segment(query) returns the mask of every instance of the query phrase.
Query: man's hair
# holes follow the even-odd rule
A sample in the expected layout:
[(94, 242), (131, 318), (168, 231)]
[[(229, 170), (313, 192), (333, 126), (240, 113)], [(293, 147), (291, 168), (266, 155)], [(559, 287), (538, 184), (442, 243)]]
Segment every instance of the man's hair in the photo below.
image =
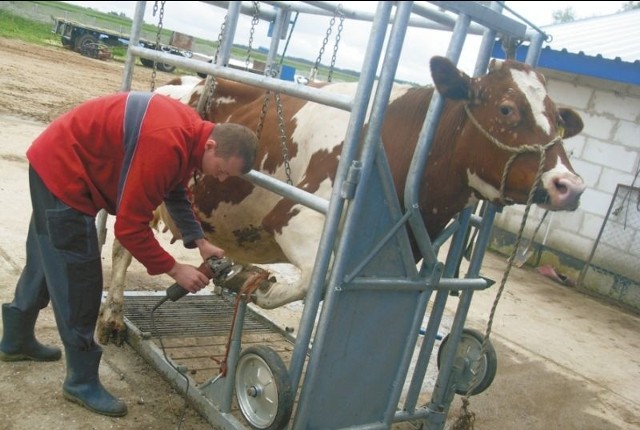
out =
[(216, 141), (216, 155), (222, 158), (227, 159), (234, 156), (240, 157), (244, 161), (243, 174), (248, 173), (252, 168), (255, 161), (258, 144), (258, 139), (256, 134), (251, 130), (243, 125), (231, 123), (220, 123), (215, 125), (211, 135), (212, 139)]

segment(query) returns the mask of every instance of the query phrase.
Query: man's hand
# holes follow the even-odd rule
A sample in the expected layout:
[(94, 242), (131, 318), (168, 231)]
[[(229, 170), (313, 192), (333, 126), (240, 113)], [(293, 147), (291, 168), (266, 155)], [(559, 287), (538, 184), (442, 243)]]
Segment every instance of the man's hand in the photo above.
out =
[(207, 286), (210, 280), (194, 266), (183, 264), (177, 262), (167, 274), (173, 278), (176, 282), (179, 285), (183, 288), (192, 293), (196, 293)]
[(212, 244), (208, 241), (203, 238), (202, 239), (198, 239), (194, 241), (198, 248), (201, 256), (203, 260), (207, 260), (210, 257), (214, 256), (220, 258), (224, 257), (225, 253), (223, 249), (216, 246)]

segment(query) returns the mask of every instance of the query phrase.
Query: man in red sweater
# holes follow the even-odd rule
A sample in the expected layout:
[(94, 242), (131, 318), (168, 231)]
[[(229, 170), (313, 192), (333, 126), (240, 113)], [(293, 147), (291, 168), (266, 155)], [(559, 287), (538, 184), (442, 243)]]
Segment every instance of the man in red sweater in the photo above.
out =
[(155, 210), (163, 201), (179, 228), (186, 248), (197, 248), (203, 260), (211, 256), (223, 257), (224, 251), (206, 240), (187, 197), (186, 187), (194, 171), (217, 177), (220, 181), (247, 173), (253, 166), (257, 148), (257, 136), (250, 130), (238, 124), (215, 124), (201, 119), (193, 109), (178, 101), (162, 95), (142, 92), (123, 92), (88, 101), (53, 121), (28, 149), (30, 190), (33, 210), (26, 245), (26, 264), (16, 286), (14, 301), (2, 305), (3, 335), (0, 345), (0, 361), (30, 360), (51, 361), (61, 358), (61, 349), (40, 344), (35, 338), (34, 327), (39, 311), (51, 302), (65, 352), (67, 373), (63, 386), (63, 396), (95, 412), (110, 416), (124, 416), (127, 412), (126, 404), (109, 393), (100, 383), (98, 372), (102, 351), (94, 338), (103, 285), (100, 251), (94, 217), (102, 208), (116, 217), (114, 235), (152, 275), (166, 273), (189, 292), (197, 292), (210, 282), (195, 266), (179, 263), (159, 245), (149, 225)]

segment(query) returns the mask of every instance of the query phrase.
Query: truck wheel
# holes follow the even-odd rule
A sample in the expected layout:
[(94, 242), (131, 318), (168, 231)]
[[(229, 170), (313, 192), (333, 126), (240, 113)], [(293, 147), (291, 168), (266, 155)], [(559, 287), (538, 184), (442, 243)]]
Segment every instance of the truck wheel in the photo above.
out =
[[(157, 70), (164, 72), (171, 73), (176, 69), (176, 67), (169, 64), (162, 63), (158, 63), (157, 66)], [(145, 59), (147, 58), (141, 58), (140, 56), (140, 61), (142, 65), (149, 68), (153, 68), (153, 64), (154, 64), (153, 60)]]
[[(158, 63), (157, 66), (157, 70), (164, 72), (171, 73), (176, 69), (176, 67), (169, 64), (162, 63)], [(149, 68), (153, 68), (153, 64), (154, 64), (153, 60), (145, 59), (147, 58), (141, 58), (140, 56), (140, 61), (142, 65)]]
[(172, 65), (164, 63), (158, 63), (157, 66), (157, 70), (164, 72), (171, 73), (174, 71), (175, 71), (176, 67)]
[[(205, 73), (197, 72), (197, 75), (200, 77), (204, 79), (207, 78), (208, 75)], [(213, 59), (211, 59), (207, 62), (210, 64), (214, 63), (213, 62)]]
[(82, 48), (86, 45), (93, 44), (97, 44), (98, 41), (93, 35), (89, 34), (84, 34), (76, 38), (75, 45), (75, 50), (79, 52), (82, 52)]
[(145, 58), (139, 57), (141, 58), (139, 58), (142, 65), (146, 67), (151, 68), (153, 67), (153, 61)]

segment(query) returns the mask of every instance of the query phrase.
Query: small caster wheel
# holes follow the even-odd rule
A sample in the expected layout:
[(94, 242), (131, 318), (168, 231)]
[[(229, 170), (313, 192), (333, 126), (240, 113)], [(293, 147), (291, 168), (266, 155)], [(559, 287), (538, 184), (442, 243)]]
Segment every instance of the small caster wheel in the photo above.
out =
[(278, 354), (269, 347), (260, 345), (250, 347), (242, 351), (236, 368), (235, 383), (236, 397), (243, 416), (253, 429), (279, 430), (284, 428), (290, 419), (293, 407), (293, 397), (290, 377), (284, 363)]
[[(495, 350), (490, 341), (488, 341), (483, 355), (480, 357), (484, 335), (476, 330), (464, 328), (462, 332), (461, 337), (454, 360), (461, 358), (465, 360), (465, 365), (460, 379), (456, 381), (455, 392), (460, 395), (466, 395), (471, 385), (475, 383), (469, 394), (474, 395), (481, 393), (487, 389), (492, 383), (497, 372), (497, 355)], [(438, 368), (440, 368), (442, 355), (450, 335), (447, 335), (443, 340), (439, 348), (437, 360)]]

